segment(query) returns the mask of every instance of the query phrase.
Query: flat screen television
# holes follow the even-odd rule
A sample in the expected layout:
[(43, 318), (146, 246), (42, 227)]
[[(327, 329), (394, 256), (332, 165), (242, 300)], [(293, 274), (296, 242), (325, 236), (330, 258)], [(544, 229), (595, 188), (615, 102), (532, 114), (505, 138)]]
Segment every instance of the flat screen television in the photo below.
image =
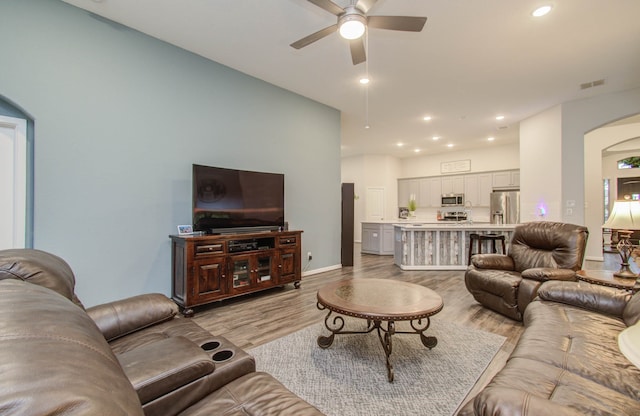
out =
[(259, 172), (198, 165), (194, 164), (192, 177), (193, 191), (193, 225), (194, 231), (201, 231), (210, 234), (233, 232), (276, 230), (284, 226), (284, 174)]

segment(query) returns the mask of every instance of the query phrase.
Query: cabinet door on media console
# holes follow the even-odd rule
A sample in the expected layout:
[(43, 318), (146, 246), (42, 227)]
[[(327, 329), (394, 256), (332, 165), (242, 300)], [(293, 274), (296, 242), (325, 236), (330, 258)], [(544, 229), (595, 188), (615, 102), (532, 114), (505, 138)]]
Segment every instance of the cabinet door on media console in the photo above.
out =
[(199, 304), (225, 297), (228, 292), (227, 286), (226, 269), (226, 259), (222, 256), (216, 256), (211, 258), (195, 260), (193, 263), (193, 281), (191, 302), (188, 304)]
[(265, 288), (274, 286), (277, 280), (277, 270), (274, 266), (276, 265), (274, 250), (268, 250), (256, 253), (236, 255), (230, 256), (230, 266), (232, 275), (230, 292), (236, 294), (254, 290), (257, 288)]
[(298, 273), (300, 269), (300, 253), (294, 248), (290, 248), (288, 249), (281, 249), (280, 253), (279, 266), (280, 270), (278, 282), (280, 284), (290, 283), (299, 280)]

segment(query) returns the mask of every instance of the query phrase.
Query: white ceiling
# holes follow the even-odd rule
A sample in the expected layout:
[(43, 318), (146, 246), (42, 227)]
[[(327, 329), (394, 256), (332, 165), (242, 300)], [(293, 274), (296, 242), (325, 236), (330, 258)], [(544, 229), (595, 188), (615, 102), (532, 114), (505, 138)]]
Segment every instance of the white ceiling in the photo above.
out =
[[(348, 44), (335, 33), (298, 51), (290, 47), (290, 43), (336, 22), (335, 16), (304, 0), (62, 0), (245, 73), (335, 108), (342, 112), (342, 155), (385, 154), (401, 157), (435, 154), (451, 151), (445, 146), (451, 142), (455, 151), (517, 142), (520, 121), (561, 102), (640, 87), (640, 0), (381, 0), (369, 11), (370, 15), (428, 16), (424, 31), (416, 33), (371, 29), (368, 35), (368, 62), (352, 66)], [(553, 11), (544, 18), (533, 18), (529, 13), (540, 4), (553, 4)], [(582, 90), (579, 84), (605, 79), (605, 85)], [(357, 82), (368, 70), (371, 84), (364, 87)], [(349, 0), (335, 0), (341, 7), (349, 4)], [(421, 120), (426, 114), (434, 117), (429, 123)], [(494, 117), (502, 113), (506, 118), (499, 123)], [(435, 135), (442, 137), (437, 143), (430, 138)], [(496, 138), (491, 144), (486, 140), (490, 135)], [(399, 142), (407, 144), (401, 148), (395, 146)]]

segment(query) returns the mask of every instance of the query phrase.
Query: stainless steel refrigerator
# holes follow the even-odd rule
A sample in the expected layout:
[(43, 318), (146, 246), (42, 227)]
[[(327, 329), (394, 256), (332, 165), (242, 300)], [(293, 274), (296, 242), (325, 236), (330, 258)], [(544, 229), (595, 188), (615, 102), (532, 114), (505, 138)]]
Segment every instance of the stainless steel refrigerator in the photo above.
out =
[(491, 193), (490, 208), (490, 218), (492, 224), (518, 224), (520, 221), (520, 195), (519, 191), (495, 191)]

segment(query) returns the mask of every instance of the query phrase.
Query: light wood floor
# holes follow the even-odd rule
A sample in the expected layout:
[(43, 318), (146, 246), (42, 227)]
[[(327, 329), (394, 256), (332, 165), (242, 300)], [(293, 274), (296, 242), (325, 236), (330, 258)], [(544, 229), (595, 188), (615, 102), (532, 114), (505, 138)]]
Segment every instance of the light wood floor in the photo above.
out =
[[(469, 394), (468, 399), (474, 397), (502, 367), (515, 346), (523, 330), (522, 324), (480, 306), (465, 289), (463, 271), (403, 271), (393, 264), (393, 256), (360, 255), (360, 245), (356, 243), (354, 266), (304, 277), (300, 289), (295, 289), (291, 285), (221, 302), (205, 307), (198, 308), (193, 319), (202, 327), (215, 334), (223, 336), (241, 348), (248, 349), (268, 342), (323, 320), (325, 313), (316, 308), (316, 291), (327, 283), (346, 278), (382, 278), (400, 280), (420, 284), (432, 289), (442, 296), (445, 305), (442, 311), (433, 318), (455, 322), (462, 325), (506, 336), (506, 342)], [(597, 269), (612, 268), (617, 269), (616, 256), (608, 256), (606, 263), (586, 262), (585, 268)]]

